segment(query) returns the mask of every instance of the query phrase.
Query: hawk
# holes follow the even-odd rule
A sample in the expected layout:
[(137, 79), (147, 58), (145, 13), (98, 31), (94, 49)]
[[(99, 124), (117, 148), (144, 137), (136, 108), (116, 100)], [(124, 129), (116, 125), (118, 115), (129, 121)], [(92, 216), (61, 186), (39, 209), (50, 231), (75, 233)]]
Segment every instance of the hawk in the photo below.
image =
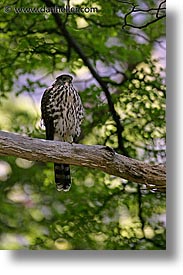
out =
[[(67, 142), (72, 143), (80, 134), (80, 126), (82, 122), (83, 118), (83, 106), (79, 94), (73, 86), (72, 81), (73, 80), (72, 76), (65, 74), (58, 76), (52, 86), (46, 89), (42, 97), (41, 102), (41, 107), (42, 119), (46, 129), (46, 139)], [(55, 180), (57, 191), (69, 191), (71, 184), (70, 169), (69, 165), (65, 164), (60, 164), (54, 163)]]

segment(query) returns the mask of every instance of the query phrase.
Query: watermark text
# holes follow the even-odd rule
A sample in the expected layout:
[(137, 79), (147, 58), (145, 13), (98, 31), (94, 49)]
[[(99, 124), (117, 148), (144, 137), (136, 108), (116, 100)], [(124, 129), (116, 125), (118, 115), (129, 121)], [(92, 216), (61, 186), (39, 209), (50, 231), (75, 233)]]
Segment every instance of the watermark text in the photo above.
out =
[(70, 14), (79, 13), (95, 13), (99, 12), (99, 9), (96, 7), (69, 7), (71, 6), (57, 7), (59, 6), (49, 7), (44, 6), (42, 7), (17, 7), (8, 6), (4, 7), (4, 12), (7, 13), (14, 12), (18, 14), (23, 13), (72, 13)]

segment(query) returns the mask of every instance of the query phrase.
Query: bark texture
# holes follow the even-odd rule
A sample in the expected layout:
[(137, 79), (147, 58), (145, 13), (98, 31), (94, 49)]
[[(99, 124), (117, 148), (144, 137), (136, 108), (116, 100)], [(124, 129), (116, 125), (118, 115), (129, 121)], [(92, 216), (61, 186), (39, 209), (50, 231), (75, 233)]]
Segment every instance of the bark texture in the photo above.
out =
[(166, 169), (165, 165), (155, 165), (132, 159), (116, 153), (112, 148), (104, 146), (96, 145), (68, 144), (70, 143), (44, 140), (42, 139), (32, 138), (18, 134), (0, 131), (0, 155), (7, 156), (13, 156), (22, 158), (33, 161), (48, 162), (60, 163), (81, 166), (103, 170), (106, 173), (120, 177), (140, 184), (144, 184), (149, 188), (153, 190), (157, 190), (162, 192), (166, 192)]

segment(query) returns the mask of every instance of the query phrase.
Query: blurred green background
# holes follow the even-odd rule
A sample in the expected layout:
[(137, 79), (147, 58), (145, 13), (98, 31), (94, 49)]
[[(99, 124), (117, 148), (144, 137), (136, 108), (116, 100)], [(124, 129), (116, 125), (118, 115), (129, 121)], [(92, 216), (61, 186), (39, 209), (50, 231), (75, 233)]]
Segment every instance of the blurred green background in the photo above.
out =
[[(36, 8), (45, 6), (44, 1), (10, 1), (8, 5), (11, 11), (5, 12), (6, 1), (1, 1), (1, 58), (0, 125), (0, 129), (39, 138), (45, 138), (44, 130), (40, 126), (40, 99), (46, 87), (50, 86), (56, 77), (62, 73), (71, 73), (74, 77), (74, 85), (79, 90), (85, 110), (85, 117), (79, 142), (85, 144), (98, 144), (111, 146), (118, 152), (129, 157), (153, 163), (165, 163), (165, 22), (163, 18), (142, 28), (140, 27), (157, 18), (157, 8), (162, 1), (133, 1), (142, 11), (129, 13), (127, 20), (131, 27), (125, 25), (124, 16), (134, 7), (130, 2), (101, 0), (91, 1), (53, 1), (53, 3), (62, 6), (70, 2), (70, 6), (97, 7), (99, 12), (60, 14), (65, 27), (78, 44), (80, 48), (110, 91), (110, 97), (123, 129), (121, 139), (124, 151), (119, 145), (118, 132), (104, 92), (72, 45), (60, 31), (51, 13), (15, 12), (15, 7)], [(55, 187), (52, 163), (39, 163), (9, 156), (0, 158), (0, 249), (66, 250), (70, 249), (87, 250), (162, 250), (166, 249), (166, 197), (164, 193), (148, 191), (145, 186), (106, 174), (100, 171), (82, 167), (71, 167), (72, 187), (68, 193), (57, 192)], [(158, 17), (165, 13), (164, 4), (158, 12)]]

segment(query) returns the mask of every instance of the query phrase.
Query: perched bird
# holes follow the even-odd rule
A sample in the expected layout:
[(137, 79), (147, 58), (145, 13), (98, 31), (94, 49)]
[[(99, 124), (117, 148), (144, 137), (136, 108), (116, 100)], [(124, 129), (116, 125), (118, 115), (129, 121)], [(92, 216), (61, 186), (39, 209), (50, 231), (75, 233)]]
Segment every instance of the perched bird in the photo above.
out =
[[(80, 126), (82, 122), (83, 118), (83, 106), (79, 94), (73, 86), (72, 81), (72, 76), (64, 74), (57, 77), (55, 82), (53, 83), (51, 87), (47, 88), (44, 93), (41, 100), (41, 107), (42, 119), (46, 129), (46, 139), (67, 142), (72, 143), (80, 134)], [(55, 180), (56, 186), (58, 191), (69, 191), (71, 184), (70, 169), (69, 165), (65, 164), (60, 164), (54, 163)]]

